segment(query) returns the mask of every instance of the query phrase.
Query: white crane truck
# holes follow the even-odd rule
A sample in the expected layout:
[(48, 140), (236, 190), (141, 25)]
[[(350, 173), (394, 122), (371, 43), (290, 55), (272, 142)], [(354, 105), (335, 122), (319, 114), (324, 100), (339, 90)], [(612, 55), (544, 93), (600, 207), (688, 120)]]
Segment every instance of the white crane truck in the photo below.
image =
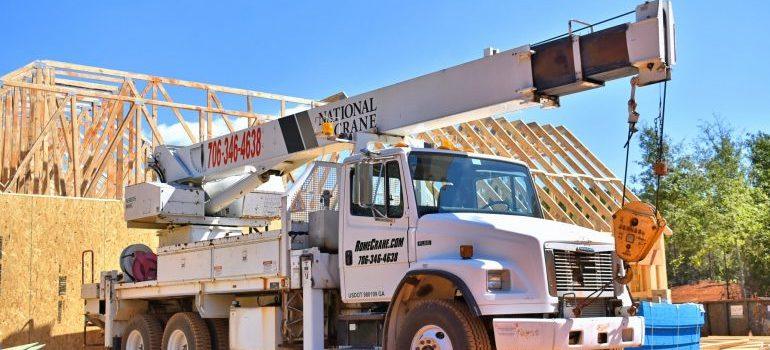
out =
[[(605, 81), (634, 75), (638, 86), (667, 81), (675, 59), (674, 22), (669, 2), (653, 1), (637, 6), (634, 21), (581, 35), (573, 33), (542, 43), (499, 52), (489, 49), (482, 58), (349, 98), (342, 97), (327, 104), (185, 147), (157, 146), (149, 162), (160, 180), (127, 187), (124, 212), (130, 225), (160, 228), (156, 267), (138, 256), (150, 254), (148, 247), (129, 247), (121, 258), (123, 271), (102, 272), (97, 283), (83, 285), (87, 320), (104, 328), (105, 347), (125, 350), (188, 349), (364, 348), (413, 349), (592, 349), (640, 346), (644, 333), (644, 320), (634, 315), (632, 302), (622, 279), (625, 269), (615, 253), (612, 236), (585, 228), (544, 219), (530, 173), (524, 162), (463, 152), (419, 143), (408, 135), (496, 114), (508, 113), (534, 106), (557, 107), (561, 96), (602, 86)], [(285, 193), (267, 193), (254, 190), (272, 176), (281, 176), (304, 167), (304, 172)], [(321, 153), (351, 152), (342, 163), (314, 161)]]

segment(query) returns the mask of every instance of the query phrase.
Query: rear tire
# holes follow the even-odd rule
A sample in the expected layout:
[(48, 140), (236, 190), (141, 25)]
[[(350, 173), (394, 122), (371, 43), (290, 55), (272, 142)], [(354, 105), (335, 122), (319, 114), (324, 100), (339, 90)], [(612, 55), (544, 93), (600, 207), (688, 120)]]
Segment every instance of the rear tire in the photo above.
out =
[(141, 314), (133, 317), (130, 322), (123, 335), (121, 342), (121, 349), (126, 350), (160, 350), (162, 341), (163, 331), (160, 320), (153, 315)]
[(163, 335), (162, 350), (211, 350), (212, 344), (208, 328), (205, 321), (196, 313), (192, 312), (180, 312), (175, 314), (171, 317), (166, 325)]
[(490, 339), (481, 319), (472, 315), (465, 304), (449, 300), (422, 300), (417, 302), (406, 315), (406, 319), (396, 336), (396, 347), (387, 347), (391, 349), (442, 349), (446, 348), (472, 350), (492, 350)]
[(205, 319), (209, 332), (211, 338), (212, 350), (229, 350), (229, 324), (228, 319), (224, 318), (212, 318), (210, 319)]

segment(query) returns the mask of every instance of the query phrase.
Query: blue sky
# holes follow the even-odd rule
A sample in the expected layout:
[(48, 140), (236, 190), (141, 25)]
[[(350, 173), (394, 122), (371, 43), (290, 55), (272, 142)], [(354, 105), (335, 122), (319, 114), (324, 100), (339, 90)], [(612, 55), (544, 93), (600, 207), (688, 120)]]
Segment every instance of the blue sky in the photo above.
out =
[[(640, 1), (563, 1), (537, 2), (489, 1), (287, 2), (221, 1), (82, 1), (77, 5), (62, 1), (4, 1), (0, 6), (0, 20), (4, 33), (0, 50), (0, 75), (37, 59), (50, 59), (311, 98), (322, 98), (341, 90), (352, 95), (480, 57), (483, 47), (492, 46), (505, 49), (536, 42), (566, 31), (567, 19), (576, 18), (593, 22), (633, 9)], [(719, 115), (740, 133), (770, 130), (770, 102), (769, 25), (770, 1), (733, 2), (682, 0), (673, 2), (678, 32), (678, 61), (670, 87), (666, 131), (675, 140), (698, 138), (697, 125)], [(612, 82), (604, 88), (563, 98), (560, 110), (528, 110), (516, 116), (525, 120), (566, 125), (621, 177), (629, 84), (626, 79)], [(657, 110), (658, 87), (647, 87), (637, 96), (643, 121), (651, 122)]]

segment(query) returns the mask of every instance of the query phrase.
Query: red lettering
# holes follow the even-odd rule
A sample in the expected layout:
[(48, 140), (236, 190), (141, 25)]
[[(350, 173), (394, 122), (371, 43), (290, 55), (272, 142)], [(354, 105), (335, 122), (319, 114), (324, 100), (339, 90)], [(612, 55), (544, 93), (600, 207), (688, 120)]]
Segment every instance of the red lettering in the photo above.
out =
[(225, 137), (224, 142), (224, 149), (225, 147), (224, 156), (224, 165), (227, 165), (229, 161), (230, 155), (229, 139)]
[(256, 130), (256, 135), (254, 143), (255, 155), (256, 156), (260, 156), (261, 152), (261, 139), (262, 135), (261, 128), (260, 128)]
[(213, 168), (239, 161), (239, 159), (245, 160), (260, 156), (262, 144), (261, 140), (262, 134), (261, 128), (247, 130), (239, 134), (234, 134), (215, 140), (211, 140), (207, 143), (208, 155), (208, 167)]
[(233, 140), (232, 144), (233, 150), (233, 162), (237, 162), (238, 160), (239, 153), (238, 146), (238, 134), (234, 134), (236, 135), (233, 135)]
[(220, 139), (216, 141), (216, 149), (215, 147), (216, 153), (215, 166), (219, 166), (221, 164), (222, 160), (222, 153), (221, 149), (222, 145), (222, 140)]

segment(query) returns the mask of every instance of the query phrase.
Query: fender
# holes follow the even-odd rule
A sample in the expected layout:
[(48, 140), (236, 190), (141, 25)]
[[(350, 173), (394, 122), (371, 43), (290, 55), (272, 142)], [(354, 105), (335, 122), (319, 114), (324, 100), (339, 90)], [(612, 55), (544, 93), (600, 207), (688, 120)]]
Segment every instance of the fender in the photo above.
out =
[(445, 278), (453, 282), (461, 291), (463, 295), (463, 298), (470, 310), (474, 316), (481, 316), (480, 309), (473, 295), (470, 290), (462, 279), (452, 273), (443, 270), (427, 269), (421, 269), (419, 270), (412, 270), (407, 272), (397, 287), (389, 305), (386, 317), (390, 315), (392, 307), (391, 307), (398, 297), (403, 286), (410, 278), (416, 275), (431, 275)]
[(479, 317), (481, 313), (477, 303), (473, 295), (470, 290), (462, 279), (452, 273), (446, 271), (433, 269), (421, 269), (417, 270), (412, 270), (407, 272), (398, 285), (389, 304), (384, 321), (382, 345), (383, 345), (384, 349), (393, 350), (388, 347), (387, 338), (388, 340), (390, 318), (393, 311), (393, 306), (399, 296), (404, 285), (416, 275), (429, 275), (444, 278), (451, 281), (462, 292), (464, 301), (474, 316)]

